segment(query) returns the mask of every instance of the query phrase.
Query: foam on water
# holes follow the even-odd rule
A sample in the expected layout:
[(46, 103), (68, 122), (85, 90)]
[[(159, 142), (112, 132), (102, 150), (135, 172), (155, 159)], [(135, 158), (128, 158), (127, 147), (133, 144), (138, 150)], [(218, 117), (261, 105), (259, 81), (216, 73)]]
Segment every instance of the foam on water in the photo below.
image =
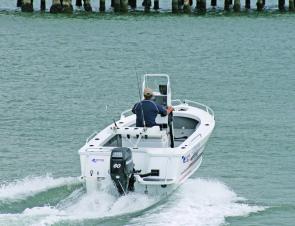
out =
[(24, 199), (30, 196), (32, 196), (38, 193), (48, 190), (52, 188), (58, 187), (71, 184), (79, 183), (79, 182), (78, 178), (71, 177), (63, 178), (54, 178), (49, 175), (44, 175), (46, 176), (32, 177), (27, 177), (23, 179), (19, 180), (13, 182), (0, 184), (0, 201), (10, 201)]
[[(99, 219), (123, 214), (138, 211), (146, 208), (157, 202), (157, 198), (139, 194), (130, 194), (126, 196), (119, 197), (110, 180), (101, 191), (88, 194), (83, 193), (83, 188), (76, 189), (70, 196), (65, 199), (60, 201), (56, 206), (45, 206), (29, 208), (25, 209), (22, 213), (16, 214), (0, 214), (0, 225), (15, 225), (19, 224), (24, 225), (34, 225), (38, 226), (47, 225), (51, 225), (57, 222), (66, 220), (67, 221), (73, 221), (87, 219)], [(56, 186), (56, 181), (51, 181), (51, 185), (48, 180), (48, 187)], [(59, 178), (62, 180), (66, 178)]]
[(216, 180), (200, 179), (190, 179), (185, 183), (180, 188), (167, 203), (153, 210), (149, 211), (142, 216), (135, 218), (131, 221), (131, 225), (142, 225), (142, 221), (146, 225), (155, 225), (159, 226), (166, 225), (176, 225), (215, 226), (222, 225), (225, 221), (225, 217), (242, 216), (246, 216), (251, 213), (265, 210), (265, 207), (255, 206), (251, 206), (247, 204), (245, 199), (240, 197), (224, 184)]
[(36, 213), (36, 209), (32, 209), (26, 210), (26, 213), (30, 212), (34, 216), (47, 211), (47, 216), (43, 218), (39, 218), (33, 225), (36, 226), (51, 225), (60, 221), (79, 221), (89, 219), (99, 219), (116, 216), (128, 213), (139, 211), (149, 207), (157, 201), (157, 199), (151, 198), (144, 195), (137, 194), (133, 194), (122, 197), (117, 197), (113, 195), (100, 192), (89, 195), (85, 194), (80, 201), (68, 208), (63, 210), (59, 210), (46, 207), (46, 210), (39, 209)]
[[(226, 217), (235, 216), (245, 216), (250, 213), (264, 210), (266, 207), (252, 206), (245, 204), (246, 200), (239, 197), (230, 189), (222, 183), (216, 180), (196, 179), (190, 179), (185, 183), (163, 204), (161, 204), (150, 210), (145, 212), (141, 216), (133, 218), (129, 224), (133, 225), (205, 225), (216, 226), (224, 223)], [(45, 206), (29, 208), (18, 214), (0, 214), (0, 225), (17, 225), (17, 223), (23, 225), (50, 225), (62, 221), (79, 221), (87, 219), (100, 219), (139, 211), (143, 210), (160, 201), (160, 197), (152, 197), (141, 194), (132, 193), (125, 196), (119, 197), (110, 182), (102, 191), (89, 194), (85, 194), (82, 188), (77, 189), (67, 198), (55, 206)], [(54, 179), (51, 184), (47, 186), (57, 185)], [(65, 177), (59, 180), (64, 181)]]

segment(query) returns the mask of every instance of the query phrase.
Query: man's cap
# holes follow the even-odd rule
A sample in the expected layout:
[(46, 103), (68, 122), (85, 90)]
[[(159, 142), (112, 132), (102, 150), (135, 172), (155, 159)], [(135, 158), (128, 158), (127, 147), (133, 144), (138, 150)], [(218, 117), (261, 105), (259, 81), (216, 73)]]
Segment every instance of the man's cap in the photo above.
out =
[(153, 92), (152, 89), (151, 89), (147, 87), (144, 89), (144, 96), (149, 97), (153, 96)]

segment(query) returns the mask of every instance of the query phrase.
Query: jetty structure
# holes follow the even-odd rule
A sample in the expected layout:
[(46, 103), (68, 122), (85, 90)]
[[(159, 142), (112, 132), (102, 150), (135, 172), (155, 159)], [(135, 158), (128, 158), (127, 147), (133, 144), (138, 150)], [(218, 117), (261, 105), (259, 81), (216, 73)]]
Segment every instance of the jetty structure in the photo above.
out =
[[(171, 9), (172, 13), (186, 13), (188, 14), (193, 12), (206, 13), (207, 9), (206, 0), (171, 0)], [(110, 3), (113, 10), (115, 12), (127, 13), (129, 10), (135, 11), (137, 7), (137, 0), (111, 0)], [(50, 13), (73, 13), (73, 4), (72, 0), (52, 0), (52, 3), (49, 9)], [(250, 10), (251, 6), (251, 0), (244, 0), (244, 2), (241, 0), (223, 0), (224, 11), (228, 11), (232, 10), (235, 12), (240, 12), (243, 3), (245, 10)], [(150, 12), (152, 8), (152, 10), (159, 11), (159, 0), (142, 0), (142, 5), (144, 8), (144, 12)], [(21, 8), (22, 12), (34, 12), (33, 4), (33, 0), (17, 0), (17, 7)], [(76, 7), (83, 7), (86, 12), (92, 12), (91, 0), (74, 0)], [(278, 7), (279, 11), (283, 12), (288, 10), (294, 12), (294, 0), (289, 0), (288, 9), (285, 5), (285, 0), (278, 0)], [(253, 0), (256, 1), (256, 8), (255, 10), (259, 11), (263, 11), (265, 8), (265, 0)], [(99, 12), (106, 12), (106, 0), (96, 0), (99, 1)], [(40, 9), (42, 12), (46, 11), (46, 0), (40, 0)], [(217, 7), (217, 0), (211, 0), (211, 6), (213, 9)]]

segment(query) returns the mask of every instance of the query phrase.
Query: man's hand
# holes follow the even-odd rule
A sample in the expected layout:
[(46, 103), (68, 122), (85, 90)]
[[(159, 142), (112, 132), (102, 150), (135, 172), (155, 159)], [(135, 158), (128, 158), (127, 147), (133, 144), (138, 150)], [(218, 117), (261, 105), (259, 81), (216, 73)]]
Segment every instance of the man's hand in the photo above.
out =
[(174, 112), (174, 108), (172, 106), (168, 106), (167, 109), (167, 115), (171, 113), (173, 110)]

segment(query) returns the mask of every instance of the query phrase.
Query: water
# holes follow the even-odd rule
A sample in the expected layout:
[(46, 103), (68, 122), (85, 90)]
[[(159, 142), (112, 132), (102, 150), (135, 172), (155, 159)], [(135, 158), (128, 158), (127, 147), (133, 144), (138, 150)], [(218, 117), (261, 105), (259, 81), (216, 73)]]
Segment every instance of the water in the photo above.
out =
[[(0, 17), (0, 208), (0, 225), (211, 225), (293, 225), (295, 220), (294, 163), (295, 107), (294, 46), (294, 14), (278, 14), (255, 16), (173, 16), (169, 15), (135, 16), (93, 15), (88, 18), (84, 16), (62, 16), (1, 12)], [(133, 105), (138, 99), (135, 71), (139, 74), (164, 72), (171, 76), (174, 98), (195, 100), (210, 105), (216, 112), (216, 127), (206, 149), (202, 166), (196, 174), (167, 199), (134, 195), (118, 198), (110, 187), (95, 195), (87, 195), (78, 178), (80, 169), (77, 151), (93, 131), (102, 129), (123, 111)]]

